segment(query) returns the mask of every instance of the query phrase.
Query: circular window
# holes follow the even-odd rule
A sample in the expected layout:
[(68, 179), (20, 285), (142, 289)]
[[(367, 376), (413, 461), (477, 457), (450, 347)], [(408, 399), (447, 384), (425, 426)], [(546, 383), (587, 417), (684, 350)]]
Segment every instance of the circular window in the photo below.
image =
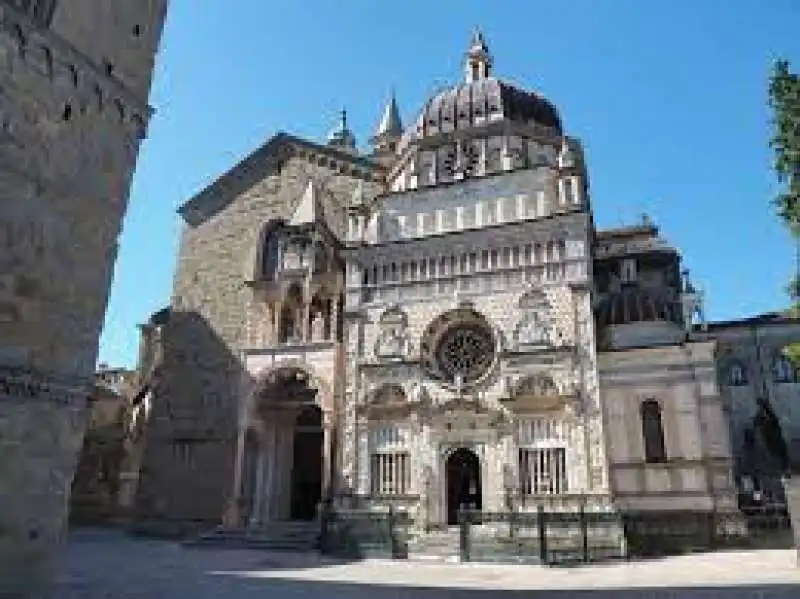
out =
[(495, 353), (495, 339), (491, 327), (481, 315), (469, 309), (459, 309), (442, 315), (431, 323), (423, 337), (421, 345), (423, 367), (433, 376), (449, 383), (464, 386), (474, 384), (486, 376), (494, 363)]
[(493, 349), (494, 343), (491, 332), (483, 327), (472, 325), (455, 326), (445, 332), (437, 345), (436, 352), (436, 360), (440, 369), (448, 380), (454, 381), (458, 378), (465, 383), (470, 383), (480, 379), (487, 373), (492, 364), (494, 355)]

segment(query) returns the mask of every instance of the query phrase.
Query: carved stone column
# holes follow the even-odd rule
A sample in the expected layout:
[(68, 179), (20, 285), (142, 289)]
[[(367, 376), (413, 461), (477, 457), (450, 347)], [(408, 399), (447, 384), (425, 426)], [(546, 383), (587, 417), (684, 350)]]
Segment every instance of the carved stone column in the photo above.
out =
[(276, 434), (276, 426), (273, 421), (266, 425), (264, 445), (265, 449), (265, 463), (264, 486), (263, 515), (262, 522), (268, 522), (274, 520), (275, 490), (276, 484), (275, 484), (278, 465), (277, 457)]
[(301, 338), (302, 342), (307, 343), (312, 339), (311, 330), (312, 332), (311, 321), (311, 301), (307, 298), (306, 298), (300, 311), (302, 321)]
[(262, 437), (260, 435), (258, 441), (259, 442), (258, 449), (256, 467), (255, 496), (253, 502), (253, 507), (249, 525), (256, 527), (262, 524), (262, 513), (264, 502), (264, 484), (265, 450)]
[(329, 329), (330, 333), (330, 340), (335, 341), (339, 340), (339, 315), (341, 310), (340, 299), (336, 299), (330, 303), (332, 308), (329, 315), (330, 323)]
[(357, 478), (356, 482), (358, 495), (366, 495), (370, 493), (370, 478), (371, 474), (369, 471), (370, 467), (369, 454), (369, 423), (367, 418), (363, 416), (359, 416), (357, 422), (356, 431), (357, 461)]
[(234, 466), (233, 488), (231, 490), (225, 514), (223, 516), (223, 525), (227, 528), (238, 528), (241, 524), (240, 506), (242, 497), (243, 472), (245, 460), (245, 453), (246, 429), (240, 427), (237, 437), (237, 442)]
[(278, 344), (280, 341), (280, 336), (281, 316), (283, 309), (283, 303), (279, 301), (271, 304), (272, 325), (271, 344)]
[(332, 451), (334, 428), (334, 423), (333, 414), (330, 410), (323, 413), (323, 452), (322, 495), (323, 500), (330, 496), (332, 482), (331, 478), (332, 472), (332, 465), (333, 456)]

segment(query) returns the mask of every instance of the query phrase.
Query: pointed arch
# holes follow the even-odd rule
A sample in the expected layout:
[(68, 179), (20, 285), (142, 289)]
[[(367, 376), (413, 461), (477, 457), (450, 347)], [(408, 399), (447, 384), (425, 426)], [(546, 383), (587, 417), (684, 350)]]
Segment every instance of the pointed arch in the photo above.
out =
[(266, 221), (259, 228), (245, 268), (245, 276), (248, 281), (265, 280), (274, 280), (279, 268), (279, 247), (281, 235), (285, 222), (283, 218), (277, 218)]

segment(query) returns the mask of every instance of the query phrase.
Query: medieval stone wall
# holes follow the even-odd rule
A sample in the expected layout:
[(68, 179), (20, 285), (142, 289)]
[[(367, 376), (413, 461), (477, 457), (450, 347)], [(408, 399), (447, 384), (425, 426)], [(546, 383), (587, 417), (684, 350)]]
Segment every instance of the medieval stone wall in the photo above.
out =
[[(74, 45), (6, 3), (0, 3), (0, 243), (0, 475), (4, 491), (0, 496), (0, 594), (22, 592), (35, 583), (47, 583), (52, 551), (62, 536), (72, 475), (85, 424), (85, 398), (92, 380), (98, 340), (104, 317), (121, 223), (127, 204), (130, 181), (150, 111), (146, 103), (146, 86), (137, 94), (102, 69), (99, 56), (79, 51)], [(151, 31), (152, 42), (143, 72), (135, 73), (141, 82), (151, 80), (153, 55), (161, 30), (161, 19), (143, 12), (140, 19)], [(97, 3), (84, 3), (82, 12), (62, 1), (56, 10), (61, 24), (69, 24), (71, 19), (93, 19)]]

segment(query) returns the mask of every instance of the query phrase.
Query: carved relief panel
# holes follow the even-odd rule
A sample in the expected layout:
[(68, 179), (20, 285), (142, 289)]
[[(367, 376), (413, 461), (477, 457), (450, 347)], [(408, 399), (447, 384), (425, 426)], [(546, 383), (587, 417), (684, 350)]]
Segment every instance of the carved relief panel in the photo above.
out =
[(551, 316), (552, 306), (544, 292), (535, 290), (527, 293), (520, 299), (518, 306), (520, 311), (520, 315), (514, 328), (512, 337), (514, 350), (523, 351), (555, 346), (557, 342), (557, 330)]
[(409, 358), (412, 350), (412, 346), (408, 329), (408, 317), (399, 307), (393, 307), (386, 310), (381, 316), (378, 323), (378, 337), (375, 347), (375, 354), (379, 359), (390, 360), (403, 360)]

